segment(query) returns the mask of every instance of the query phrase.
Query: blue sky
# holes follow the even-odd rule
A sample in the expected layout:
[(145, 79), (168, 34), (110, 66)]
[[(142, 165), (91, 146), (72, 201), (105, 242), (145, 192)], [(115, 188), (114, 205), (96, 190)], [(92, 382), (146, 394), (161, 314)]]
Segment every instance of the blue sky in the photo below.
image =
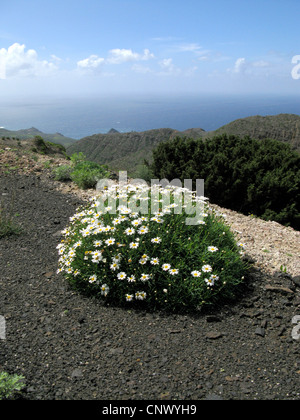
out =
[(0, 0), (0, 96), (53, 94), (62, 96), (128, 93), (146, 94), (151, 93), (183, 94), (220, 93), (247, 94), (251, 93), (300, 94), (300, 55), (299, 30), (300, 0), (121, 0)]

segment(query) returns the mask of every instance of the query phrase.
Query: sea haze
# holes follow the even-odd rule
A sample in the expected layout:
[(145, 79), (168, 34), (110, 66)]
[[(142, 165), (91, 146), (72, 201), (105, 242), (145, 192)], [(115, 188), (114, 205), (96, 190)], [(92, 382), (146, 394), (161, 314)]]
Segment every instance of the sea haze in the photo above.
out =
[(196, 95), (190, 96), (151, 96), (123, 96), (83, 98), (56, 98), (50, 97), (36, 98), (0, 99), (0, 126), (10, 130), (16, 130), (35, 127), (46, 133), (53, 133), (58, 132), (68, 137), (79, 139), (86, 136), (98, 133), (106, 133), (112, 128), (116, 129), (121, 132), (142, 131), (159, 128), (170, 128), (182, 131), (191, 128), (200, 127), (207, 131), (214, 130), (236, 119), (257, 115), (274, 115), (282, 113), (288, 113), (300, 115), (300, 96), (295, 96), (207, 96)]

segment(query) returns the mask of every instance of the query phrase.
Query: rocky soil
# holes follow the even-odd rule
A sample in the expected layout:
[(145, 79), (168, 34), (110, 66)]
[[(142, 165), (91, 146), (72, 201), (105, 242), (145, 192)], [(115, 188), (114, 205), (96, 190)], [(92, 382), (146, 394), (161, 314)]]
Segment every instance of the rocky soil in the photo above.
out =
[[(56, 247), (61, 237), (60, 232), (88, 193), (82, 194), (73, 187), (64, 187), (48, 178), (49, 172), (26, 167), (24, 171), (3, 171), (0, 175), (0, 200), (7, 204), (14, 196), (14, 212), (19, 214), (17, 221), (23, 228), (22, 235), (0, 239), (0, 313), (6, 320), (6, 339), (0, 339), (0, 370), (25, 376), (26, 387), (20, 397), (31, 400), (218, 400), (298, 400), (300, 396), (300, 342), (297, 325), (292, 323), (295, 316), (300, 315), (300, 293), (298, 232), (272, 223), (263, 222), (264, 226), (281, 238), (282, 254), (277, 254), (280, 244), (276, 245), (270, 235), (264, 235), (258, 219), (251, 218), (248, 224), (240, 215), (229, 212), (228, 217), (246, 242), (248, 258), (256, 260), (236, 302), (195, 315), (173, 315), (132, 311), (111, 307), (104, 307), (100, 302), (80, 295), (72, 291), (62, 277), (56, 274), (58, 257)], [(283, 266), (290, 265), (291, 271), (284, 272), (277, 267), (290, 242), (294, 244)], [(271, 252), (261, 251), (264, 247)]]

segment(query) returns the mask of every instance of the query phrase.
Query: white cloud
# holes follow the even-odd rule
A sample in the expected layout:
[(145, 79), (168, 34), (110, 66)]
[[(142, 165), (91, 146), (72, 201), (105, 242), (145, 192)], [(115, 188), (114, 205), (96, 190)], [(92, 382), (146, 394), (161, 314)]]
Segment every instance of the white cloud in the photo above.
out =
[(150, 53), (149, 49), (145, 49), (142, 54), (141, 54), (134, 52), (130, 49), (114, 49), (109, 51), (109, 56), (106, 61), (107, 63), (112, 64), (120, 64), (124, 62), (137, 61), (146, 61), (151, 59), (154, 58), (154, 54)]
[(229, 69), (229, 71), (235, 74), (246, 74), (251, 75), (266, 74), (266, 69), (270, 70), (272, 66), (272, 64), (268, 61), (263, 60), (263, 59), (255, 61), (249, 61), (244, 58), (238, 58), (236, 61), (233, 69)]
[(159, 64), (162, 70), (164, 70), (159, 74), (168, 75), (175, 75), (181, 73), (181, 69), (175, 66), (172, 58), (168, 58), (160, 61)]
[(181, 44), (176, 47), (177, 51), (180, 52), (197, 52), (203, 49), (202, 48), (202, 47), (196, 43), (190, 43), (186, 44)]
[(64, 60), (62, 59), (61, 58), (56, 56), (57, 55), (52, 54), (51, 57), (52, 60), (58, 62), (60, 62)]
[(245, 71), (246, 67), (246, 59), (244, 58), (238, 58), (235, 63), (235, 65), (233, 71), (235, 73), (243, 73)]
[(92, 69), (94, 70), (100, 67), (105, 61), (105, 59), (97, 56), (98, 55), (92, 55), (87, 58), (79, 61), (77, 62), (77, 66), (81, 69)]
[[(145, 49), (142, 54), (134, 52), (130, 49), (113, 49), (109, 51), (107, 58), (100, 57), (96, 55), (91, 55), (87, 58), (77, 62), (77, 66), (80, 70), (95, 71), (101, 69), (103, 65), (110, 64), (120, 64), (128, 62), (146, 61), (154, 58), (154, 54), (150, 53), (149, 49)], [(133, 67), (133, 71), (144, 73), (150, 72), (148, 68), (137, 67)]]
[(25, 77), (40, 76), (46, 75), (48, 74), (57, 68), (55, 64), (44, 60), (42, 61), (38, 59), (38, 56), (36, 51), (32, 49), (26, 50), (26, 46), (18, 43), (15, 43), (7, 49), (4, 48), (0, 49), (0, 79), (5, 79), (13, 77), (21, 76)]
[(161, 63), (159, 63), (162, 69), (170, 71), (174, 69), (174, 66), (172, 58), (167, 58), (169, 59), (165, 59), (161, 61), (159, 62)]

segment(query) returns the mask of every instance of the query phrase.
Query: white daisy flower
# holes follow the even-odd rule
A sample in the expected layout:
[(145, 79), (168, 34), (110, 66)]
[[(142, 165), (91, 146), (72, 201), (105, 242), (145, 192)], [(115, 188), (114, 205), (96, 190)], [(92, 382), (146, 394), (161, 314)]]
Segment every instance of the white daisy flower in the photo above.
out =
[(112, 262), (115, 263), (116, 263), (120, 262), (122, 257), (121, 254), (119, 254), (117, 255), (112, 258)]
[(122, 280), (126, 279), (127, 276), (125, 272), (120, 272), (120, 274), (119, 272), (117, 276), (118, 278), (118, 279)]
[(163, 263), (162, 268), (164, 271), (169, 271), (171, 269), (171, 265), (169, 264), (164, 264)]
[(148, 233), (149, 230), (148, 229), (146, 226), (142, 226), (138, 231), (139, 234), (144, 234)]
[(115, 239), (114, 238), (110, 238), (106, 240), (105, 243), (109, 246), (114, 244), (115, 243)]
[(211, 272), (212, 271), (212, 267), (209, 265), (205, 265), (202, 267), (202, 271), (205, 272)]
[(150, 262), (152, 265), (158, 265), (159, 263), (159, 259), (157, 258), (152, 258)]
[(121, 219), (117, 218), (115, 218), (112, 223), (115, 225), (117, 225), (121, 223)]
[(115, 271), (119, 268), (119, 264), (118, 264), (115, 262), (110, 265), (110, 269), (113, 271)]
[(136, 276), (132, 275), (127, 278), (128, 282), (132, 283), (136, 281), (135, 277)]
[(205, 281), (208, 286), (214, 286), (214, 280), (210, 278), (208, 280), (206, 277)]
[(96, 282), (97, 280), (97, 275), (92, 275), (94, 276), (90, 276), (89, 279), (89, 283), (91, 283), (91, 284)]
[(146, 299), (146, 293), (144, 292), (136, 292), (135, 294), (135, 298), (138, 300), (142, 300)]
[(126, 297), (126, 301), (127, 301), (129, 302), (133, 300), (134, 296), (135, 295), (126, 294), (125, 297)]
[(136, 231), (132, 228), (128, 228), (125, 230), (125, 234), (128, 236), (133, 235), (135, 232)]
[(85, 237), (89, 236), (91, 232), (87, 229), (84, 229), (79, 232), (81, 232), (83, 237)]
[(149, 280), (150, 276), (149, 274), (142, 274), (140, 278), (140, 280), (144, 282), (148, 280)]
[(201, 276), (201, 272), (200, 272), (196, 270), (195, 269), (192, 273), (191, 271), (191, 275), (196, 278)]
[(105, 296), (106, 297), (109, 292), (109, 288), (107, 284), (103, 284), (101, 287), (101, 295)]
[(218, 248), (214, 246), (209, 246), (208, 249), (209, 252), (214, 252), (218, 251)]
[(131, 212), (132, 211), (128, 208), (124, 206), (120, 206), (119, 205), (118, 210), (121, 214), (130, 214)]
[(93, 258), (96, 257), (102, 256), (102, 253), (99, 251), (93, 251), (91, 254)]
[(137, 242), (134, 242), (130, 243), (129, 247), (132, 249), (137, 249), (139, 245), (139, 243)]
[(93, 244), (97, 249), (97, 247), (101, 247), (102, 243), (104, 243), (100, 240), (96, 240), (96, 242), (95, 240)]
[(152, 238), (151, 241), (153, 243), (161, 243), (161, 238), (159, 237), (155, 237), (157, 238)]
[(92, 258), (92, 262), (95, 263), (99, 263), (102, 259), (102, 254), (95, 256)]
[(177, 275), (179, 272), (179, 270), (177, 269), (170, 269), (169, 272), (171, 275)]
[(140, 219), (136, 219), (131, 222), (132, 225), (137, 227), (138, 226), (141, 224), (141, 220)]

